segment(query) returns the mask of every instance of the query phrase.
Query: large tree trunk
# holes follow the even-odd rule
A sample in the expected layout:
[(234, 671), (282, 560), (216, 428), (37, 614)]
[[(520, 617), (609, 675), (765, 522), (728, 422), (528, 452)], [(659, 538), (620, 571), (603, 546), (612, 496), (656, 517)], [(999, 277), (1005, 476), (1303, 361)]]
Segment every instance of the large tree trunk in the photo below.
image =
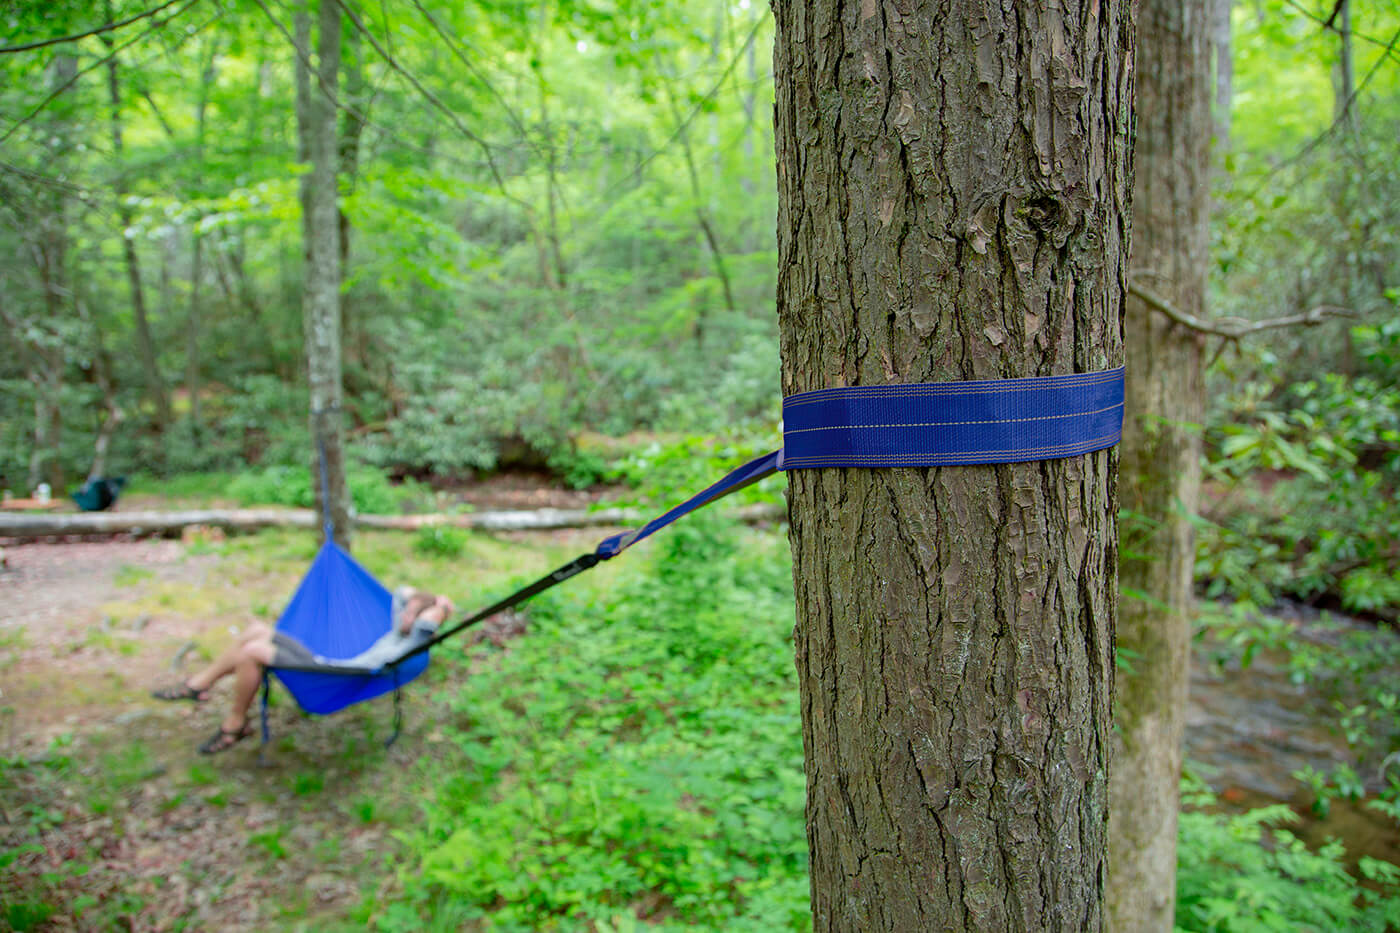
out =
[[(930, 469), (821, 469), (790, 473), (791, 536), (797, 604), (796, 648), (802, 698), (815, 930), (1097, 931), (1103, 925), (1113, 627), (1116, 601), (1115, 454), (1104, 450), (1084, 457), (1021, 464)], [(1126, 286), (1132, 19), (1125, 0), (1074, 0), (1052, 10), (1030, 0), (971, 5), (783, 2), (776, 3), (776, 138), (779, 202), (779, 310), (785, 394), (832, 386), (1046, 375), (1101, 370), (1121, 363), (1121, 309)]]
[[(1119, 676), (1115, 700), (1115, 744), (1111, 788), (1109, 919), (1112, 930), (1171, 931), (1174, 911), (1177, 822), (1186, 691), (1194, 553), (1190, 517), (1198, 507), (1203, 407), (1201, 337), (1130, 298), (1127, 304), (1127, 394), (1119, 496), (1124, 511), (1121, 577), (1123, 593), (1117, 640), (1130, 669)], [(1140, 0), (1132, 272), (1181, 311), (1202, 317), (1208, 254), (1208, 149), (1211, 130), (1210, 3), (1206, 0)]]
[(312, 167), (305, 189), (306, 282), (304, 296), (304, 324), (310, 395), (310, 423), (314, 444), (313, 467), (319, 507), (336, 543), (348, 548), (350, 539), (349, 498), (345, 475), (343, 426), (340, 295), (341, 286), (337, 176), (339, 158), (335, 110), (332, 98), (336, 94), (340, 63), (341, 21), (338, 0), (321, 0), (318, 27), (317, 86), (303, 110), (307, 121), (301, 132), (308, 146)]

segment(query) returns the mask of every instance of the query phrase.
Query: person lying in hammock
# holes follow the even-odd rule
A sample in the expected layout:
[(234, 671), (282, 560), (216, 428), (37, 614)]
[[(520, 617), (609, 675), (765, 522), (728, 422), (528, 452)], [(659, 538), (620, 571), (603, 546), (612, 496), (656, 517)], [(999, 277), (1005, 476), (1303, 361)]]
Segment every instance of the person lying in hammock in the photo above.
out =
[(254, 623), (212, 664), (178, 684), (153, 691), (152, 695), (160, 700), (204, 702), (210, 697), (212, 687), (225, 676), (234, 675), (235, 681), (232, 707), (216, 732), (198, 748), (201, 753), (212, 754), (226, 750), (255, 732), (248, 720), (248, 711), (261, 683), (265, 668), (330, 666), (360, 668), (371, 671), (399, 658), (430, 640), (456, 607), (446, 597), (401, 586), (393, 597), (394, 626), (367, 649), (352, 657), (332, 659), (316, 655), (294, 638), (262, 623)]

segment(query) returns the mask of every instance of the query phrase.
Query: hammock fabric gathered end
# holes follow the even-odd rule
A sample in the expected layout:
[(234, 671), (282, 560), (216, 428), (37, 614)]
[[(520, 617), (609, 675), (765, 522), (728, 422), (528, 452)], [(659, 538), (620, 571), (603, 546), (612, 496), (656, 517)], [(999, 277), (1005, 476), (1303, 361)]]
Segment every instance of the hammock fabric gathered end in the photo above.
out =
[[(305, 711), (324, 715), (394, 690), (396, 696), (394, 742), (401, 722), (400, 689), (427, 669), (430, 647), (612, 557), (689, 513), (782, 470), (814, 468), (888, 468), (1010, 463), (1078, 456), (1115, 445), (1120, 440), (1124, 407), (1124, 369), (1120, 367), (1104, 371), (1053, 377), (833, 388), (801, 393), (783, 399), (784, 447), (743, 464), (709, 487), (638, 529), (605, 538), (595, 549), (492, 604), (439, 631), (434, 638), (375, 671), (334, 664), (270, 669)], [(333, 542), (327, 529), (326, 541), (279, 621), (276, 629), (297, 639), (315, 655), (329, 659), (354, 657), (392, 627), (390, 591)], [(264, 744), (268, 741), (267, 718), (269, 683), (265, 677), (262, 710)]]

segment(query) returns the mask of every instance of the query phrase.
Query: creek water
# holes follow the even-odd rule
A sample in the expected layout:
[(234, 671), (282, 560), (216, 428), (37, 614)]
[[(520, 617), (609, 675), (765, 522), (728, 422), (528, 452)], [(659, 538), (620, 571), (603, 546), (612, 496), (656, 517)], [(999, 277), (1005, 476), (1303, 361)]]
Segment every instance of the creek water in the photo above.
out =
[[(1351, 866), (1364, 854), (1400, 865), (1400, 825), (1361, 802), (1335, 798), (1325, 819), (1312, 812), (1313, 792), (1292, 774), (1307, 767), (1327, 774), (1343, 762), (1354, 767), (1371, 795), (1384, 784), (1376, 763), (1360, 768), (1346, 741), (1332, 700), (1315, 685), (1293, 683), (1283, 654), (1261, 650), (1243, 669), (1236, 658), (1220, 663), (1221, 649), (1207, 639), (1194, 642), (1185, 742), (1186, 766), (1214, 789), (1225, 809), (1237, 811), (1280, 802), (1289, 804), (1302, 819), (1288, 828), (1314, 848), (1332, 837), (1343, 841)], [(1316, 612), (1304, 606), (1284, 605), (1272, 611), (1295, 628), (1297, 636), (1324, 646), (1335, 643), (1339, 632), (1364, 629), (1383, 639), (1398, 637), (1358, 621), (1335, 616), (1325, 625)], [(1395, 682), (1400, 686), (1400, 671), (1394, 672)], [(1386, 749), (1376, 760), (1397, 749)], [(1400, 774), (1393, 762), (1390, 774)]]

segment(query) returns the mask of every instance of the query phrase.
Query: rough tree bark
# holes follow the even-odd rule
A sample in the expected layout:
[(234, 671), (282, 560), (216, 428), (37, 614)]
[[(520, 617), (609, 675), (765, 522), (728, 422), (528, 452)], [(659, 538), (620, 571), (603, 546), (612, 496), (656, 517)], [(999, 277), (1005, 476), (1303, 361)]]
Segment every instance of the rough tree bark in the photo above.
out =
[[(1190, 517), (1198, 509), (1204, 389), (1202, 379), (1202, 337), (1131, 297), (1127, 304), (1127, 396), (1119, 491), (1123, 514), (1119, 646), (1131, 669), (1119, 675), (1115, 698), (1115, 743), (1111, 785), (1109, 920), (1112, 930), (1171, 931), (1174, 913), (1177, 822), (1186, 694), (1194, 552)], [(1138, 8), (1137, 109), (1134, 173), (1132, 274), (1177, 308), (1197, 318), (1203, 317), (1208, 251), (1208, 148), (1212, 131), (1211, 0), (1141, 0)]]
[[(796, 641), (808, 783), (807, 818), (815, 930), (1097, 930), (1103, 927), (1113, 621), (1117, 602), (1114, 452), (1023, 464), (932, 469), (803, 470), (790, 473), (790, 519), (797, 607)], [(831, 386), (1059, 374), (1106, 369), (1121, 362), (1128, 226), (1132, 16), (1125, 0), (1076, 0), (1050, 8), (1030, 0), (960, 4), (779, 1), (775, 50), (780, 322), (785, 394)]]
[[(321, 0), (318, 21), (316, 87), (309, 92), (309, 101), (297, 111), (307, 119), (299, 134), (307, 143), (312, 168), (305, 187), (306, 280), (303, 303), (303, 312), (310, 398), (310, 426), (316, 449), (311, 460), (320, 512), (331, 523), (331, 535), (340, 546), (349, 548), (351, 528), (348, 491), (345, 478), (341, 341), (340, 292), (341, 285), (337, 175), (339, 156), (334, 98), (337, 91), (340, 64), (341, 18), (338, 0)], [(328, 494), (322, 495), (323, 470)]]

